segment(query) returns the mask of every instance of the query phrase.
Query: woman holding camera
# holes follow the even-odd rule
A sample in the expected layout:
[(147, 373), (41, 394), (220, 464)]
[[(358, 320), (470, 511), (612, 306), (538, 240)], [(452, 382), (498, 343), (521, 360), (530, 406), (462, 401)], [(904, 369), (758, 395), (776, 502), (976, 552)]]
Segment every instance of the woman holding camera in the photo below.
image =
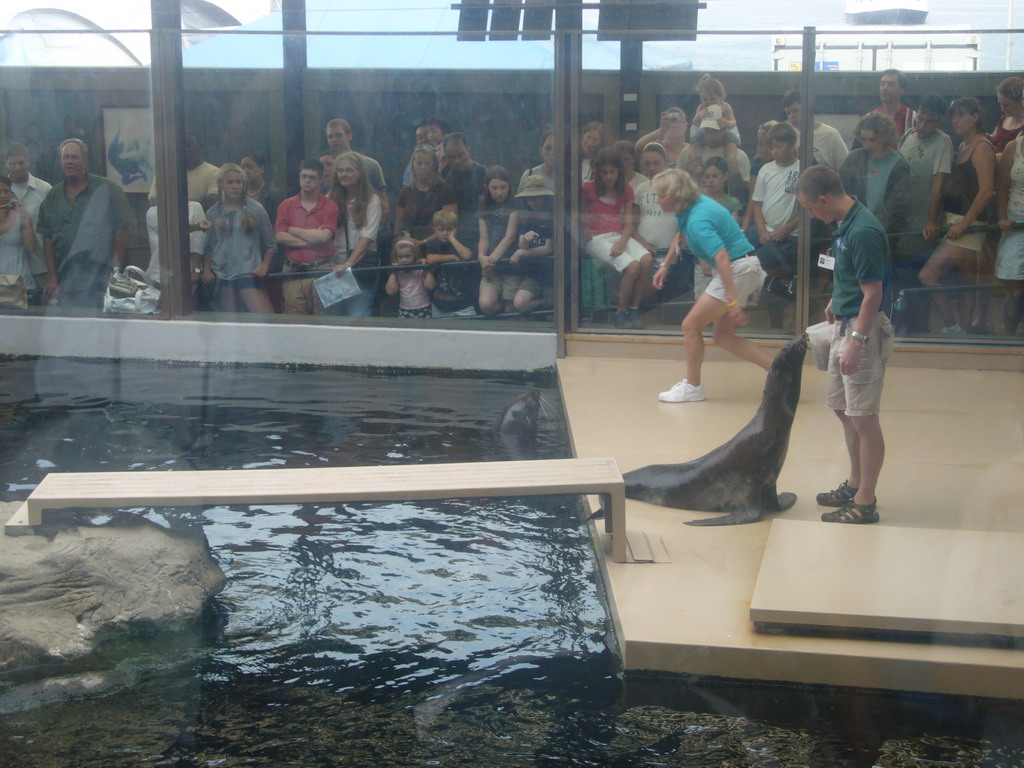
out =
[(680, 107), (670, 107), (661, 114), (659, 128), (640, 138), (635, 145), (636, 154), (641, 155), (648, 144), (654, 142), (664, 147), (668, 160), (668, 168), (674, 168), (680, 152), (688, 146), (687, 135), (688, 124), (686, 114)]
[(32, 218), (22, 204), (13, 197), (12, 182), (8, 176), (0, 176), (0, 274), (9, 275), (19, 275), (23, 277), (26, 290), (32, 290), (36, 287), (29, 263), (29, 254), (35, 250), (36, 244)]

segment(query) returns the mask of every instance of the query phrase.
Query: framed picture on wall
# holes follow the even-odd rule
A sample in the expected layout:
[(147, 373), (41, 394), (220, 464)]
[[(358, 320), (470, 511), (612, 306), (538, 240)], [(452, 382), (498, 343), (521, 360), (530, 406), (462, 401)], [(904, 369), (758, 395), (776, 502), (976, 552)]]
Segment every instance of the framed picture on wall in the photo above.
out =
[(154, 154), (152, 122), (152, 111), (148, 108), (117, 108), (103, 108), (104, 152), (106, 164), (106, 177), (119, 185), (127, 193), (149, 193), (154, 177)]

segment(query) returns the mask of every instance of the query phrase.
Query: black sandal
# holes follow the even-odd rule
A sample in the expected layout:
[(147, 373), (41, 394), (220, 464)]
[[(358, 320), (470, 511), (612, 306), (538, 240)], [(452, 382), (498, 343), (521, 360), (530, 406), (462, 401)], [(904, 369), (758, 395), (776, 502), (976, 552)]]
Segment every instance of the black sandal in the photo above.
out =
[(880, 518), (876, 510), (877, 500), (869, 505), (861, 505), (851, 500), (834, 511), (826, 512), (821, 515), (822, 522), (849, 524), (869, 524), (878, 522)]
[(852, 501), (858, 489), (851, 486), (844, 480), (836, 489), (817, 494), (816, 499), (817, 504), (821, 506), (841, 507)]

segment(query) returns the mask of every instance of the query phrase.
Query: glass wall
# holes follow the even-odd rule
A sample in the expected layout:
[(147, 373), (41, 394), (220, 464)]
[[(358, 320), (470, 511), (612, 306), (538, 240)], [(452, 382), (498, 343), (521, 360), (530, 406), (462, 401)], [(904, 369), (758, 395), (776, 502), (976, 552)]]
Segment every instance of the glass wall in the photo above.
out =
[[(683, 166), (706, 193), (728, 205), (768, 278), (742, 332), (755, 336), (788, 335), (818, 320), (831, 292), (830, 274), (817, 263), (831, 242), (828, 228), (801, 213), (787, 180), (805, 163), (826, 162), (881, 217), (892, 237), (891, 313), (900, 337), (912, 340), (1019, 344), (1022, 308), (1013, 217), (1012, 153), (999, 163), (1021, 108), (1012, 70), (1024, 53), (1017, 34), (901, 28), (891, 33), (813, 32), (812, 54), (804, 53), (804, 34), (772, 28), (701, 32), (697, 41), (647, 43), (635, 32), (625, 48), (591, 31), (566, 34), (562, 42), (573, 51), (556, 70), (556, 39), (463, 41), (456, 36), (458, 12), (437, 8), (314, 17), (307, 33), (284, 32), (280, 11), (233, 31), (190, 30), (181, 34), (183, 71), (170, 99), (177, 124), (161, 125), (183, 167), (179, 186), (198, 207), (181, 207), (182, 253), (159, 255), (159, 243), (172, 241), (154, 211), (157, 132), (151, 132), (150, 35), (132, 33), (8, 33), (4, 38), (4, 144), (22, 144), (33, 176), (53, 184), (63, 179), (56, 148), (67, 137), (89, 144), (88, 170), (112, 180), (125, 198), (102, 265), (135, 265), (160, 284), (164, 299), (145, 308), (168, 319), (272, 321), (293, 313), (323, 323), (418, 323), (443, 321), (448, 326), (552, 330), (559, 315), (568, 331), (673, 334), (710, 279), (687, 247), (657, 289), (651, 280), (675, 239), (673, 228), (644, 179), (664, 166)], [(595, 235), (581, 191), (599, 151), (617, 148), (635, 200), (628, 245), (641, 251), (641, 277), (621, 272), (590, 247)], [(41, 232), (25, 277), (30, 312), (101, 313), (104, 277), (81, 302), (48, 291)], [(279, 219), (281, 202), (298, 194), (304, 159), (333, 212), (314, 227)], [(218, 207), (220, 171), (241, 178), (240, 201), (264, 209), (252, 229), (234, 232), (234, 201)], [(344, 284), (346, 266), (359, 295), (325, 308), (310, 279)], [(699, 87), (705, 75), (724, 92), (725, 128), (714, 128)], [(964, 138), (962, 121), (991, 136), (996, 151), (957, 153)], [(797, 132), (793, 166), (773, 159), (769, 128), (784, 146), (792, 133)], [(413, 242), (412, 267), (397, 270), (391, 254), (404, 232)], [(437, 233), (433, 214), (446, 209), (457, 216), (450, 237)], [(409, 182), (416, 146), (424, 146), (422, 178)], [(781, 182), (779, 195), (757, 177), (766, 165)], [(345, 181), (328, 167), (350, 149)], [(809, 150), (798, 141), (803, 119), (816, 136)], [(890, 144), (871, 155), (859, 134)], [(32, 62), (36, 48), (54, 52), (44, 67)], [(55, 242), (59, 273), (66, 243)], [(871, 168), (886, 164), (884, 185)], [(68, 66), (85, 58), (102, 66)], [(561, 114), (566, 135), (553, 132)]]
[[(734, 223), (749, 239), (751, 250), (761, 246), (769, 279), (760, 301), (748, 307), (745, 334), (792, 334), (798, 325), (796, 290), (799, 212), (790, 205), (769, 205), (767, 227), (755, 217), (755, 180), (762, 165), (771, 161), (761, 128), (779, 117), (781, 95), (798, 80), (798, 75), (726, 70), (704, 71), (689, 56), (733, 44), (732, 35), (701, 35), (704, 45), (691, 51), (692, 43), (673, 43), (662, 47), (644, 46), (643, 68), (634, 73), (638, 86), (632, 95), (627, 72), (619, 76), (584, 72), (581, 108), (581, 172), (585, 180), (603, 146), (619, 150), (634, 203), (631, 222), (635, 231), (627, 250), (634, 249), (641, 260), (640, 276), (634, 284), (629, 273), (603, 261), (599, 243), (586, 230), (588, 200), (580, 202), (584, 219), (583, 248), (579, 258), (581, 330), (620, 330), (641, 327), (646, 332), (678, 332), (680, 322), (711, 281), (711, 268), (685, 244), (679, 248), (675, 215), (663, 211), (648, 179), (668, 168), (685, 169), (704, 193), (726, 207)], [(725, 98), (715, 96), (729, 110), (720, 117), (717, 104), (709, 110), (701, 97), (720, 90)], [(798, 175), (798, 146), (793, 135), (789, 171), (782, 174), (782, 180)], [(671, 250), (673, 254), (657, 289), (652, 280)], [(622, 317), (632, 307), (638, 307), (640, 317)], [(629, 298), (620, 288), (632, 285)]]
[[(516, 198), (529, 170), (543, 168), (542, 144), (553, 113), (553, 57), (550, 42), (460, 40), (453, 34), (409, 34), (413, 29), (436, 28), (437, 8), (403, 14), (383, 11), (343, 22), (388, 30), (386, 34), (332, 32), (343, 20), (328, 16), (314, 33), (284, 35), (283, 60), (272, 47), (269, 68), (254, 34), (217, 34), (185, 50), (185, 123), (203, 138), (206, 163), (238, 163), (245, 171), (243, 192), (266, 209), (274, 238), (273, 252), (258, 267), (267, 273), (257, 291), (215, 269), (200, 271), (193, 304), (198, 317), (245, 319), (250, 313), (313, 317), (325, 323), (443, 323), (453, 329), (478, 326), (552, 329), (554, 238), (524, 257), (521, 241), (528, 219), (511, 221), (513, 211), (527, 211), (532, 193)], [(344, 289), (344, 268), (350, 266), (360, 293), (325, 307), (322, 291)], [(547, 230), (553, 227), (554, 195), (544, 188), (542, 212)], [(223, 206), (206, 212), (215, 241)], [(304, 210), (288, 197), (307, 199)]]
[[(145, 269), (150, 262), (146, 223), (146, 194), (153, 179), (154, 165), (148, 34), (68, 33), (6, 33), (0, 44), (4, 58), (0, 136), (5, 153), (4, 181), (0, 183), (0, 202), (4, 203), (2, 229), (5, 234), (1, 272), (22, 280), (10, 286), (0, 306), (14, 312), (92, 314), (99, 312), (111, 266), (136, 264)], [(68, 181), (66, 196), (49, 195), (52, 186)], [(43, 56), (48, 66), (20, 66)], [(83, 59), (97, 63), (92, 67), (78, 66)], [(46, 252), (50, 252), (53, 268), (48, 270)]]
[[(1020, 344), (1020, 274), (1014, 268), (1012, 156), (1002, 152), (1020, 126), (1020, 85), (1012, 64), (1024, 64), (1017, 33), (944, 31), (896, 26), (890, 32), (865, 35), (853, 30), (811, 34), (812, 71), (804, 78), (804, 34), (766, 29), (759, 35), (702, 31), (697, 42), (666, 43), (663, 48), (693, 57), (688, 72), (641, 69), (638, 93), (631, 95), (626, 71), (620, 77), (584, 72), (580, 110), (581, 169), (585, 174), (595, 143), (635, 150), (625, 161), (640, 173), (680, 161), (706, 193), (730, 207), (767, 276), (759, 301), (748, 308), (747, 335), (790, 334), (820, 320), (831, 293), (831, 273), (818, 262), (830, 247), (833, 228), (806, 217), (791, 189), (800, 167), (821, 162), (836, 170), (847, 189), (868, 206), (889, 232), (893, 266), (887, 304), (899, 337), (914, 341)], [(638, 332), (620, 312), (627, 308), (618, 289), (624, 275), (588, 254), (585, 231), (577, 268), (580, 283), (578, 328), (588, 331)], [(645, 333), (678, 332), (678, 325), (707, 283), (692, 252), (683, 249), (663, 288), (635, 294), (628, 303), (639, 304)], [(700, 84), (709, 76), (712, 89), (719, 85), (734, 125), (720, 131), (711, 120), (699, 128), (710, 95)], [(638, 231), (654, 231), (660, 210), (651, 191), (638, 193)], [(666, 226), (663, 243), (639, 238), (643, 250), (654, 253), (654, 271), (672, 233)], [(766, 178), (759, 193), (756, 180), (765, 166), (783, 183), (777, 197)], [(799, 141), (802, 119), (813, 129), (814, 145), (805, 150)], [(630, 101), (639, 104), (638, 125), (628, 118)], [(795, 135), (797, 145), (786, 151), (789, 135)], [(773, 159), (772, 143), (786, 158)], [(980, 139), (981, 149), (975, 159), (972, 147)], [(758, 70), (732, 71), (733, 64)]]

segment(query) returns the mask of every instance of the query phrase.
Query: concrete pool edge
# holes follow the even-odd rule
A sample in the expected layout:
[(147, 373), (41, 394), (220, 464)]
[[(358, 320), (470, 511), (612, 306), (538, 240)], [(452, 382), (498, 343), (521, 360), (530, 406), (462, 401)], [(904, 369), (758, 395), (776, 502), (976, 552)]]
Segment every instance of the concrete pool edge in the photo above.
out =
[(325, 325), (272, 324), (178, 320), (171, 322), (150, 319), (99, 317), (27, 317), (8, 315), (4, 319), (4, 335), (0, 347), (0, 355), (164, 360), (203, 363), (288, 363), (333, 366), (400, 366), (411, 368), (446, 368), (455, 370), (534, 371), (553, 368), (558, 353), (555, 332), (532, 332)]

